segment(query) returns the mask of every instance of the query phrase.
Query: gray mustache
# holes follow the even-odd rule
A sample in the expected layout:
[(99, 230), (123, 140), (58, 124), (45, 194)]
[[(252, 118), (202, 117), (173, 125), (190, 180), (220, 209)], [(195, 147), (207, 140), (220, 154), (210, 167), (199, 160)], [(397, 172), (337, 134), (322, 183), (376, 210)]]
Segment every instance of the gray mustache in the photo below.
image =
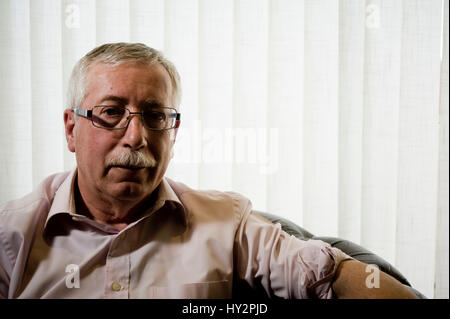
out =
[(157, 165), (157, 161), (151, 156), (146, 155), (140, 152), (126, 152), (115, 156), (107, 160), (106, 165), (107, 167), (114, 166), (121, 166), (142, 167), (154, 167)]

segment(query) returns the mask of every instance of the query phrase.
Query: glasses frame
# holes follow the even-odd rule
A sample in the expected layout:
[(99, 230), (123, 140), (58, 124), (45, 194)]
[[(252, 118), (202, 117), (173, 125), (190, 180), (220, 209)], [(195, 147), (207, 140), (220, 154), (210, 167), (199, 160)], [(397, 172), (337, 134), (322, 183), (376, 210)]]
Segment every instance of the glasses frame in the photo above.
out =
[(94, 123), (93, 116), (93, 109), (96, 107), (105, 107), (105, 105), (96, 105), (89, 110), (85, 109), (77, 108), (71, 108), (72, 112), (77, 115), (91, 120), (92, 125), (95, 127), (108, 130), (122, 130), (127, 128), (131, 120), (132, 114), (139, 114), (144, 127), (150, 130), (155, 131), (161, 131), (173, 129), (179, 127), (180, 123), (181, 113), (177, 112), (176, 108), (166, 107), (158, 107), (160, 108), (173, 110), (176, 112), (168, 116), (175, 118), (175, 123), (173, 127), (160, 129), (156, 128), (151, 128), (146, 125), (144, 118), (144, 111), (138, 112), (132, 112), (126, 107), (122, 107), (127, 110), (129, 114), (127, 120), (126, 126), (118, 128), (110, 128), (98, 126)]

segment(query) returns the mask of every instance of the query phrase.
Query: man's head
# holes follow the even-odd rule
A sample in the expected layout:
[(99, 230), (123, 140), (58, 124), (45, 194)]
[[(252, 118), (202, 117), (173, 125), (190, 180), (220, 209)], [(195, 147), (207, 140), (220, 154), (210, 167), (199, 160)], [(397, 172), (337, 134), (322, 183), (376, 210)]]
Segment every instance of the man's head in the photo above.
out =
[(161, 64), (166, 70), (171, 78), (173, 89), (173, 106), (178, 108), (181, 100), (181, 92), (180, 77), (174, 65), (164, 57), (162, 53), (141, 43), (112, 43), (99, 46), (93, 49), (80, 59), (74, 67), (69, 81), (68, 92), (68, 108), (75, 108), (80, 106), (87, 92), (89, 81), (88, 75), (90, 66), (100, 63), (111, 65), (111, 66), (118, 65), (128, 62), (138, 62), (149, 65), (157, 63)]
[[(111, 107), (118, 107), (127, 112), (148, 112), (158, 109), (168, 110), (176, 113), (180, 99), (179, 76), (174, 66), (157, 51), (142, 44), (115, 43), (103, 45), (93, 50), (81, 59), (74, 68), (70, 82), (68, 99), (70, 107), (64, 114), (66, 134), (69, 150), (76, 153), (78, 173), (78, 185), (83, 197), (92, 197), (91, 201), (112, 203), (116, 201), (137, 203), (147, 197), (159, 184), (166, 170), (172, 155), (172, 149), (175, 139), (177, 127), (169, 126), (162, 129), (153, 129), (150, 121), (143, 122), (140, 114), (129, 114), (124, 123), (108, 129), (102, 119), (102, 113), (112, 118), (117, 115), (111, 113)], [(83, 117), (74, 114), (75, 107), (82, 114), (93, 110), (91, 116)]]

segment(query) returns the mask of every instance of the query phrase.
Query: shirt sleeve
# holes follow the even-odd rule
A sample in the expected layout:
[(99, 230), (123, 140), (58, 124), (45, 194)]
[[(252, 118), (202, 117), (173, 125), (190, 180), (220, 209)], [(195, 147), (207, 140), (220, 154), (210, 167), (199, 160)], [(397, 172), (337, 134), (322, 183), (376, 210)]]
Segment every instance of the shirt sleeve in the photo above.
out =
[(8, 287), (8, 283), (6, 271), (4, 269), (0, 263), (0, 299), (6, 299), (7, 297)]
[(342, 261), (352, 258), (341, 251), (320, 240), (313, 240), (303, 241), (283, 231), (280, 224), (274, 224), (262, 217), (252, 212), (248, 212), (244, 215), (236, 235), (236, 254), (237, 268), (240, 278), (248, 282), (251, 287), (263, 287), (269, 297), (277, 297), (293, 299), (314, 298), (333, 298), (332, 284), (337, 268)]
[(0, 299), (6, 299), (8, 295), (9, 284), (10, 282), (10, 277), (8, 273), (11, 273), (12, 269), (10, 259), (7, 254), (6, 247), (6, 245), (3, 239), (2, 227), (0, 225)]

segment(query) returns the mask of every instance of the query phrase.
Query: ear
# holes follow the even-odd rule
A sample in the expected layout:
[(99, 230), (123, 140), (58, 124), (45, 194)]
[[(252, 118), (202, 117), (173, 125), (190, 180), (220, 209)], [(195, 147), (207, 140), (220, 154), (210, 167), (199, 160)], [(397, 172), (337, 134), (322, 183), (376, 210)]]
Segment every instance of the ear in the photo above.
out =
[(64, 119), (65, 131), (66, 139), (69, 151), (71, 152), (75, 152), (75, 136), (74, 132), (75, 122), (75, 116), (72, 110), (68, 109), (67, 108), (64, 112)]

